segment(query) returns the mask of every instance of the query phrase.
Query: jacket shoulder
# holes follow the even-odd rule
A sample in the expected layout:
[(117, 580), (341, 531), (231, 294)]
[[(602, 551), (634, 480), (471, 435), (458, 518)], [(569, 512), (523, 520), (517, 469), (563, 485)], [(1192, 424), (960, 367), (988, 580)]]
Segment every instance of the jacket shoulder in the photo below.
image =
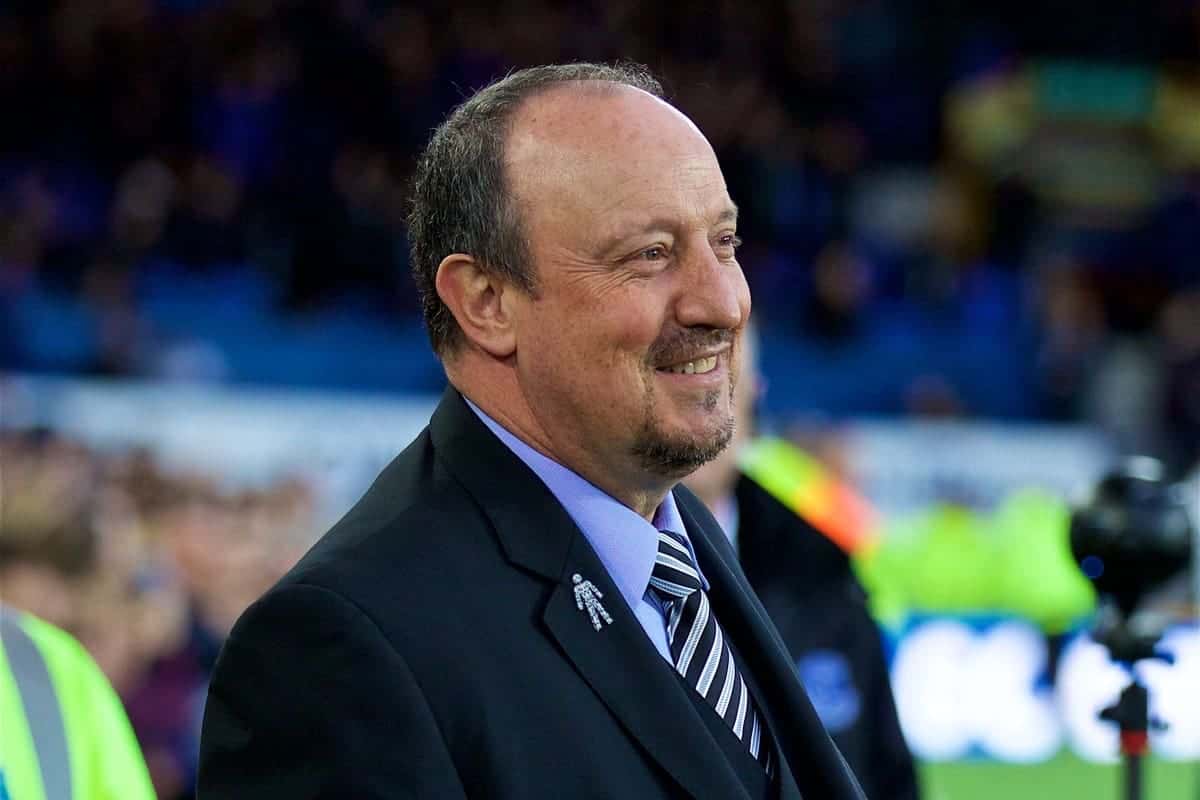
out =
[(438, 462), (426, 430), (384, 469), (360, 500), (322, 537), (278, 583), (276, 588), (300, 584), (326, 588), (363, 608), (371, 608), (385, 592), (415, 592), (422, 587), (437, 592), (437, 582), (446, 580), (456, 564), (472, 564), (495, 559), (500, 552), (486, 515), (468, 491)]

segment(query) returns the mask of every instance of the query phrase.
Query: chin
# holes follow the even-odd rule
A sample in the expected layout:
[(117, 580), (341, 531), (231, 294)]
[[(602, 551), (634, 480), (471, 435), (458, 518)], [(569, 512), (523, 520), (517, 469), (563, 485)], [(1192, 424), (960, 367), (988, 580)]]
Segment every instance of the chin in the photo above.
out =
[(660, 430), (646, 430), (634, 446), (634, 453), (647, 471), (665, 478), (680, 479), (689, 475), (701, 466), (715, 459), (730, 444), (734, 429), (734, 418), (730, 415), (715, 426), (709, 425), (703, 433), (676, 434), (672, 435)]

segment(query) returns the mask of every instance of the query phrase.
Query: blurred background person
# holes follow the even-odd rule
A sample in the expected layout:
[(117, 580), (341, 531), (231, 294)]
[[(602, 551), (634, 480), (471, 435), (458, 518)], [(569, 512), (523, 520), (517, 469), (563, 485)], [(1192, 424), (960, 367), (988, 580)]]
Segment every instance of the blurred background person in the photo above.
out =
[(104, 454), (44, 429), (26, 432), (0, 431), (0, 597), (10, 608), (35, 613), (78, 638), (119, 696), (138, 738), (156, 790), (160, 797), (189, 797), (194, 783), (204, 690), (219, 647), (237, 615), (288, 567), (299, 553), (301, 532), (309, 529), (309, 490), (296, 480), (282, 479), (269, 488), (233, 492), (195, 474), (171, 474), (140, 450)]
[(121, 702), (92, 658), (71, 636), (49, 624), (0, 602), (0, 737), (0, 797), (39, 800), (74, 797), (83, 800), (154, 800), (155, 795), (146, 766)]
[(740, 466), (759, 431), (755, 412), (765, 387), (758, 371), (756, 333), (751, 326), (742, 340), (741, 376), (737, 386), (735, 434), (724, 452), (683, 481), (711, 510), (737, 552), (745, 574), (784, 639), (801, 680), (825, 726), (858, 777), (867, 796), (879, 800), (915, 800), (919, 795), (915, 768), (900, 727), (891, 690), (882, 633), (870, 613), (864, 591), (854, 573), (845, 547), (863, 546), (871, 519), (846, 506), (829, 514), (841, 526), (832, 539), (744, 472)]

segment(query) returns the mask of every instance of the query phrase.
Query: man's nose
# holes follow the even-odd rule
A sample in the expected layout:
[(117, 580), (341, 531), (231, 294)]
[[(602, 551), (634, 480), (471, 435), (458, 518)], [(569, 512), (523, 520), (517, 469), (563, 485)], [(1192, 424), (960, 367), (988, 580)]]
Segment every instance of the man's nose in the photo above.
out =
[(709, 327), (721, 329), (737, 329), (745, 322), (750, 310), (750, 293), (743, 273), (737, 262), (719, 259), (706, 242), (691, 257), (681, 275), (676, 314), (679, 324), (684, 327)]

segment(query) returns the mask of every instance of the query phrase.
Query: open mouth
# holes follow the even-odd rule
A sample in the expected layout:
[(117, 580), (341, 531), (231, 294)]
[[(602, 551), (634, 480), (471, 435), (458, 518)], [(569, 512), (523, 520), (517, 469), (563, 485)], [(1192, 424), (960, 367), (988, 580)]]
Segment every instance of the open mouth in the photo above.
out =
[(660, 368), (661, 371), (673, 374), (680, 374), (684, 375), (701, 374), (709, 373), (715, 369), (718, 361), (718, 356), (715, 355), (701, 358), (674, 365)]

